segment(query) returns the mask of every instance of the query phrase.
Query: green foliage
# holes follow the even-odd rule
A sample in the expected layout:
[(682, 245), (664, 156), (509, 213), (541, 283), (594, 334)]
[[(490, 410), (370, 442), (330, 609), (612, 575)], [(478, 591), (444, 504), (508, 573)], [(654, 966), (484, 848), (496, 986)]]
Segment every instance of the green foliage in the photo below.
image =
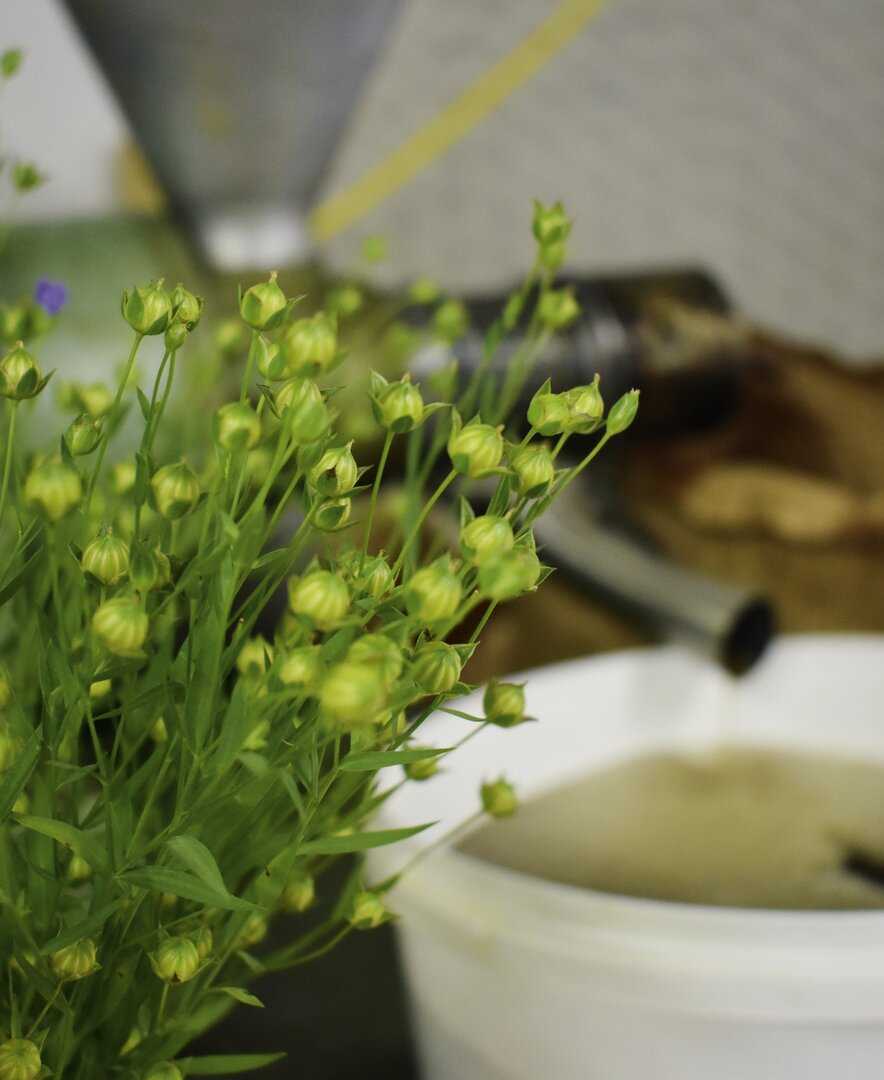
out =
[[(238, 394), (205, 420), (200, 439), (163, 457), (163, 436), (177, 425), (165, 415), (179, 355), (202, 304), (180, 286), (170, 295), (158, 283), (125, 294), (122, 311), (135, 336), (116, 392), (92, 386), (63, 397), (79, 417), (87, 388), (102, 418), (76, 455), (54, 434), (44, 455), (26, 450), (32, 400), (22, 395), (5, 401), (0, 532), (0, 1040), (71, 1080), (100, 1076), (203, 1075), (246, 1071), (271, 1062), (275, 1056), (185, 1057), (187, 1043), (237, 1003), (261, 1007), (246, 985), (254, 976), (320, 955), (353, 928), (370, 928), (388, 919), (383, 893), (363, 883), (362, 853), (426, 829), (376, 830), (369, 824), (384, 795), (379, 778), (431, 780), (434, 762), (457, 748), (419, 745), (414, 739), (429, 714), (468, 689), (458, 678), (479, 634), (460, 630), (474, 610), (481, 628), (496, 603), (534, 589), (543, 575), (531, 535), (531, 522), (609, 437), (600, 419), (598, 441), (577, 468), (556, 468), (524, 495), (512, 463), (527, 446), (544, 445), (535, 427), (507, 430), (491, 359), (509, 324), (494, 324), (481, 370), (446, 401), (425, 403), (409, 381), (371, 380), (381, 453), (358, 467), (358, 450), (337, 433), (328, 389), (304, 374), (304, 350), (281, 350), (287, 366), (261, 364), (263, 354), (291, 334), (293, 305), (272, 278), (241, 293), (245, 320), (252, 328)], [(490, 483), (486, 518), (463, 509), (464, 540), (422, 562), (429, 512), (449, 488), (469, 492), (472, 476)], [(403, 442), (403, 497), (379, 552), (384, 476), (394, 442)], [(263, 939), (270, 919), (311, 904), (315, 880), (320, 907), (283, 948), (269, 952)], [(165, 353), (152, 389), (128, 385), (145, 334), (163, 335)], [(65, 982), (50, 957), (77, 944), (98, 965)], [(506, 312), (545, 302), (551, 275), (539, 265)], [(523, 382), (549, 328), (534, 318), (518, 356)], [(324, 893), (325, 871), (341, 857), (354, 864), (342, 892)], [(136, 445), (125, 444), (119, 421), (137, 399), (142, 425)], [(568, 403), (562, 398), (560, 438), (546, 452), (554, 464), (568, 436)], [(352, 500), (358, 500), (361, 533), (347, 531)], [(186, 976), (156, 957), (189, 957)], [(341, 356), (323, 341), (321, 373)], [(504, 392), (515, 400), (522, 388), (510, 372)], [(285, 613), (271, 617), (274, 600), (288, 595)], [(112, 441), (116, 465), (105, 465)]]

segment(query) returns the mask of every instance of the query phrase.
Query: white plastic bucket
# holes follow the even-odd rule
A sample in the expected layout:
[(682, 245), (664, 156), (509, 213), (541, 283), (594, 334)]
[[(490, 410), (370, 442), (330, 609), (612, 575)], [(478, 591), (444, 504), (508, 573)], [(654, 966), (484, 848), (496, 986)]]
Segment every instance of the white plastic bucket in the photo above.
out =
[[(834, 1080), (872, 1080), (884, 1067), (884, 911), (791, 912), (686, 905), (622, 897), (555, 883), (491, 865), (444, 845), (416, 864), (392, 893), (390, 903), (403, 917), (398, 925), (425, 1080)], [(505, 774), (525, 799), (632, 755), (658, 750), (699, 749), (720, 741), (722, 710), (727, 709), (727, 742), (748, 747), (820, 751), (884, 762), (884, 637), (812, 636), (779, 640), (752, 673), (733, 685), (719, 670), (676, 648), (636, 651), (562, 664), (528, 674), (528, 712), (541, 721), (508, 730), (487, 728), (454, 754), (432, 781), (407, 785), (386, 803), (383, 826), (441, 822), (401, 845), (377, 851), (372, 868), (378, 877), (393, 871), (477, 810), (479, 783)], [(464, 734), (464, 721), (441, 715), (426, 728), (426, 741), (444, 747)]]

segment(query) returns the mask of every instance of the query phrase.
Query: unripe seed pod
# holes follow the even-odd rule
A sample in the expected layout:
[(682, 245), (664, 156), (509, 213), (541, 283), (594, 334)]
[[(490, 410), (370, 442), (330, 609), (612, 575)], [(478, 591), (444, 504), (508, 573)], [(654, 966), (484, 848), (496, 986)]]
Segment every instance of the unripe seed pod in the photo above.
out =
[(604, 412), (604, 403), (598, 387), (599, 378), (597, 374), (593, 382), (586, 386), (576, 387), (566, 393), (565, 398), (570, 410), (570, 419), (567, 427), (569, 431), (581, 434), (586, 434), (595, 430), (601, 422)]
[(150, 957), (153, 968), (158, 977), (169, 984), (180, 984), (188, 981), (197, 974), (201, 966), (200, 958), (195, 944), (188, 938), (181, 936), (173, 936), (164, 939)]
[(247, 347), (249, 334), (247, 330), (237, 318), (230, 318), (221, 322), (215, 327), (213, 336), (215, 346), (224, 356), (233, 357)]
[(164, 348), (171, 353), (176, 352), (186, 344), (189, 336), (189, 329), (182, 323), (176, 322), (172, 322), (167, 328), (164, 333)]
[(0, 362), (0, 394), (15, 401), (33, 397), (40, 392), (42, 379), (39, 365), (30, 352), (25, 349), (22, 342), (18, 343)]
[(377, 422), (386, 430), (397, 434), (409, 431), (420, 425), (424, 417), (425, 407), (419, 388), (411, 383), (409, 377), (405, 376), (402, 380), (385, 386), (373, 401), (373, 409)]
[(356, 484), (358, 476), (358, 467), (351, 451), (352, 442), (345, 446), (332, 448), (324, 452), (318, 461), (309, 471), (308, 478), (309, 482), (317, 491), (329, 496), (343, 495), (352, 490)]
[(76, 383), (69, 383), (61, 388), (59, 395), (59, 403), (61, 408), (87, 414), (92, 417), (104, 417), (112, 406), (114, 395), (104, 384), (98, 383), (87, 385)]
[(433, 694), (445, 693), (451, 690), (460, 680), (462, 665), (462, 660), (459, 652), (455, 647), (440, 641), (433, 641), (420, 646), (416, 652), (412, 663), (411, 674), (418, 687), (426, 693)]
[(11, 1039), (0, 1044), (0, 1080), (36, 1080), (41, 1075), (43, 1066), (38, 1047), (28, 1039)]
[(457, 611), (463, 598), (462, 586), (458, 577), (453, 573), (447, 560), (442, 560), (416, 571), (406, 584), (406, 604), (410, 614), (424, 624), (428, 624), (451, 618)]
[(515, 726), (525, 720), (525, 697), (524, 686), (519, 684), (500, 682), (496, 679), (492, 679), (487, 686), (483, 699), (483, 706), (486, 719), (497, 726), (506, 727)]
[(281, 662), (278, 669), (278, 676), (283, 685), (301, 687), (308, 689), (317, 685), (322, 673), (322, 663), (319, 648), (307, 645), (293, 649)]
[(285, 332), (282, 343), (289, 371), (294, 375), (311, 375), (326, 371), (333, 365), (337, 351), (337, 333), (335, 318), (320, 312), (310, 318), (297, 319)]
[(555, 477), (555, 465), (549, 449), (542, 445), (533, 445), (529, 444), (518, 451), (510, 462), (518, 481), (518, 495), (530, 498), (538, 498), (546, 492)]
[(405, 774), (409, 780), (420, 782), (430, 779), (439, 772), (439, 765), (437, 757), (430, 757), (407, 763), (404, 767)]
[(149, 549), (142, 545), (131, 555), (129, 569), (129, 579), (132, 585), (142, 594), (162, 588), (171, 581), (171, 568), (169, 559), (159, 548)]
[(544, 325), (553, 330), (562, 329), (579, 317), (580, 313), (579, 305), (570, 289), (563, 289), (550, 291), (542, 295), (538, 304), (538, 317)]
[(296, 376), (281, 384), (274, 393), (274, 401), (278, 413), (285, 418), (295, 441), (303, 446), (321, 437), (328, 428), (331, 418), (320, 391), (315, 382), (308, 378)]
[(215, 442), (223, 449), (230, 452), (238, 452), (252, 449), (260, 440), (262, 428), (260, 418), (247, 402), (231, 402), (220, 407), (215, 413), (213, 419), (212, 431)]
[(236, 667), (240, 674), (247, 678), (255, 679), (263, 676), (270, 665), (273, 655), (273, 651), (271, 647), (263, 637), (258, 636), (247, 640), (241, 649), (236, 660)]
[(193, 330), (199, 322), (201, 315), (203, 300), (184, 287), (180, 282), (171, 292), (171, 301), (173, 309), (173, 319), (175, 323), (183, 325), (189, 331)]
[(382, 555), (371, 557), (366, 561), (359, 579), (360, 586), (365, 593), (378, 600), (387, 595), (394, 586), (394, 578), (392, 570), (387, 561)]
[(434, 281), (428, 278), (420, 278), (412, 282), (408, 290), (408, 298), (412, 303), (420, 305), (426, 305), (434, 303), (439, 299), (441, 292), (440, 286)]
[(136, 479), (136, 466), (134, 460), (128, 459), (115, 463), (111, 470), (111, 488), (114, 494), (120, 497), (128, 495), (133, 491)]
[(536, 586), (542, 568), (536, 554), (533, 550), (523, 547), (516, 547), (509, 553), (498, 558), (490, 560), (478, 568), (478, 585), (483, 595), (495, 601), (503, 601), (515, 598), (531, 590)]
[(556, 435), (564, 432), (571, 418), (570, 410), (563, 396), (546, 392), (538, 392), (533, 396), (527, 411), (527, 419), (540, 435), (547, 436)]
[(248, 918), (237, 939), (237, 945), (241, 948), (246, 948), (259, 943), (266, 937), (269, 927), (267, 918), (259, 912), (254, 912)]
[(183, 1075), (178, 1067), (172, 1062), (164, 1062), (153, 1065), (150, 1070), (145, 1076), (145, 1080), (184, 1080)]
[(371, 891), (362, 891), (356, 893), (353, 898), (349, 921), (352, 926), (357, 929), (373, 929), (389, 920), (392, 916), (385, 906), (383, 896), (379, 893)]
[(97, 609), (92, 618), (92, 629), (102, 646), (113, 655), (126, 656), (138, 655), (146, 639), (149, 628), (149, 618), (135, 598), (123, 596), (109, 599)]
[(313, 903), (315, 899), (315, 886), (314, 879), (308, 874), (304, 872), (291, 875), (280, 896), (280, 906), (283, 911), (290, 914), (300, 914), (307, 910)]
[(79, 505), (83, 495), (82, 484), (79, 476), (74, 470), (60, 462), (50, 461), (39, 466), (29, 474), (24, 487), (24, 494), (27, 501), (38, 505), (50, 520), (57, 521)]
[(85, 978), (101, 967), (96, 961), (96, 945), (93, 940), (86, 938), (53, 953), (50, 957), (50, 967), (57, 976), (64, 981), (73, 981)]
[(74, 457), (87, 455), (95, 450), (99, 443), (103, 426), (103, 422), (101, 418), (81, 413), (68, 427), (65, 433), (65, 440), (70, 451)]
[(124, 292), (122, 300), (122, 313), (125, 320), (137, 333), (147, 336), (163, 334), (171, 321), (172, 311), (172, 303), (169, 294), (162, 286), (162, 278), (156, 284), (135, 289), (132, 293)]
[(354, 661), (347, 659), (333, 666), (320, 686), (319, 699), (324, 715), (334, 725), (346, 728), (379, 723), (384, 717), (388, 702), (388, 690), (386, 682), (378, 668), (368, 663)]
[(618, 434), (627, 429), (633, 421), (637, 412), (639, 401), (639, 390), (632, 389), (625, 394), (612, 406), (608, 414), (606, 428), (607, 433), (611, 435)]
[(213, 946), (213, 935), (211, 930), (207, 925), (203, 925), (192, 935), (192, 939), (196, 947), (198, 955), (201, 961), (207, 959), (211, 954)]
[(162, 467), (153, 475), (151, 482), (159, 514), (168, 520), (178, 520), (194, 509), (199, 500), (201, 492), (199, 481), (190, 466), (183, 461)]
[(465, 560), (474, 565), (479, 565), (489, 559), (497, 557), (511, 551), (514, 545), (514, 537), (511, 525), (506, 519), (495, 515), (483, 515), (473, 519), (462, 528), (460, 536), (460, 548)]
[(286, 377), (288, 372), (286, 357), (279, 344), (268, 342), (263, 336), (259, 336), (255, 343), (255, 364), (262, 377), (271, 381), (277, 381)]
[(0, 723), (0, 776), (7, 772), (15, 762), (24, 748), (24, 740), (5, 723)]
[(345, 620), (350, 608), (350, 594), (346, 584), (336, 573), (324, 570), (317, 570), (307, 573), (303, 578), (289, 580), (289, 605), (292, 612), (307, 622), (312, 627), (321, 631), (333, 630)]
[(345, 318), (350, 317), (358, 312), (363, 307), (364, 299), (360, 290), (354, 284), (343, 284), (331, 290), (327, 296), (325, 306), (330, 313)]
[(312, 520), (317, 528), (324, 531), (333, 531), (342, 527), (346, 524), (350, 516), (352, 506), (350, 498), (325, 500), (315, 513)]
[(480, 478), (493, 472), (498, 466), (503, 455), (504, 443), (500, 428), (480, 423), (472, 423), (452, 432), (449, 438), (447, 449), (453, 468), (457, 471), (471, 478)]
[(452, 299), (441, 303), (433, 314), (433, 329), (436, 335), (445, 342), (453, 343), (465, 334), (469, 326), (469, 315), (466, 307), (460, 300)]
[(540, 245), (544, 247), (564, 241), (569, 235), (572, 225), (565, 212), (564, 207), (561, 201), (547, 207), (535, 200), (532, 227), (533, 235)]
[(357, 638), (347, 651), (347, 659), (356, 662), (375, 666), (384, 682), (389, 687), (395, 683), (402, 671), (404, 664), (404, 656), (399, 646), (383, 633), (370, 633)]
[(109, 529), (99, 533), (84, 549), (81, 561), (82, 569), (107, 586), (115, 585), (127, 572), (129, 565), (129, 546)]
[(243, 320), (255, 330), (264, 331), (273, 329), (280, 325), (285, 316), (288, 302), (276, 280), (277, 274), (272, 272), (267, 282), (258, 283), (247, 290), (242, 296), (240, 302), (240, 314)]
[(497, 818), (511, 816), (518, 809), (518, 801), (514, 787), (502, 778), (494, 782), (482, 784), (481, 789), (481, 799), (484, 810), (491, 816)]

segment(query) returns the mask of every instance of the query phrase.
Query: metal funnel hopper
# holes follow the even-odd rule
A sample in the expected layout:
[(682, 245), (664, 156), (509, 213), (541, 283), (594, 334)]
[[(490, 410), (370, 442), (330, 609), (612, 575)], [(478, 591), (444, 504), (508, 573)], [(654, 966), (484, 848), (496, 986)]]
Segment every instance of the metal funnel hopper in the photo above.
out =
[(312, 250), (303, 220), (339, 141), (362, 83), (378, 57), (403, 0), (149, 0), (64, 0), (110, 84), (175, 211), (192, 231), (200, 254), (213, 268), (224, 271), (296, 265)]

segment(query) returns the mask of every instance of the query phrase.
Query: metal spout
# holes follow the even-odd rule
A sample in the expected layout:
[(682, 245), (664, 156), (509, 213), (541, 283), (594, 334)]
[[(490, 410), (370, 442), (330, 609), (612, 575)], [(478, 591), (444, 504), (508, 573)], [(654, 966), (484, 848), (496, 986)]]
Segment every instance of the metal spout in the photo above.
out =
[(307, 259), (311, 249), (303, 218), (331, 160), (364, 79), (378, 57), (403, 0), (95, 0), (64, 0), (106, 76), (175, 211), (192, 230), (200, 252), (211, 267), (223, 271), (292, 266)]
[(547, 560), (584, 587), (642, 621), (659, 639), (681, 642), (716, 661), (733, 674), (744, 674), (760, 658), (774, 633), (774, 616), (768, 601), (741, 588), (712, 579), (672, 562), (626, 529), (603, 523), (592, 511), (579, 483), (563, 490), (550, 509), (535, 524), (535, 535)]

